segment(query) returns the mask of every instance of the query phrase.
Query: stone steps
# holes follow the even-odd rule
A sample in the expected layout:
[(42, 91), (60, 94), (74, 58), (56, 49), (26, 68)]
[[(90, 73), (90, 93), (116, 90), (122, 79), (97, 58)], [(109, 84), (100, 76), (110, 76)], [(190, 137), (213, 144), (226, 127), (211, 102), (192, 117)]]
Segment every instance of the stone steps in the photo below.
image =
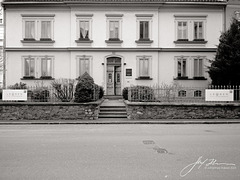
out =
[(100, 107), (99, 116), (97, 117), (102, 118), (127, 118), (126, 108), (123, 102), (118, 100), (109, 100), (109, 99), (105, 101), (104, 102)]

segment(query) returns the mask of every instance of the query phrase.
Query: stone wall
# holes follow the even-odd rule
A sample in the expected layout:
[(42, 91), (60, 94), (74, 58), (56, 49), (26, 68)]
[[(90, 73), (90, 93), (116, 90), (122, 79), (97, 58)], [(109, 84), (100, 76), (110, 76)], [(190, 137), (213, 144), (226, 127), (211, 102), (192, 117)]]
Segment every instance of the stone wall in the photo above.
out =
[(69, 120), (93, 120), (98, 118), (99, 108), (100, 105), (102, 101), (97, 101), (99, 102), (83, 103), (30, 103), (24, 102), (22, 103), (18, 102), (14, 102), (12, 103), (8, 102), (0, 103), (0, 120), (62, 120), (60, 119)]
[(240, 119), (240, 104), (207, 104), (209, 103), (201, 104), (195, 104), (189, 103), (190, 104), (183, 103), (185, 104), (179, 104), (175, 103), (171, 104), (144, 102), (133, 102), (125, 101), (126, 107), (127, 109), (128, 119)]

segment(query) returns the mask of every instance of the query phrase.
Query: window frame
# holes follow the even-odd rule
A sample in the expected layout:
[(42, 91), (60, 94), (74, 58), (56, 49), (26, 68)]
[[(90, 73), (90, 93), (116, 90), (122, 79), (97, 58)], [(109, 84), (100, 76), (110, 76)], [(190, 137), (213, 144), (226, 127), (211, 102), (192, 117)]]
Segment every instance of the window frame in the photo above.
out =
[[(47, 55), (41, 56), (43, 55), (38, 56), (34, 55), (25, 55), (27, 56), (22, 56), (22, 76), (24, 80), (27, 79), (53, 79), (54, 73), (54, 67), (53, 69), (54, 63), (54, 56)], [(26, 75), (26, 59), (28, 58), (33, 58), (34, 62), (34, 75)], [(44, 58), (48, 58), (50, 61), (50, 75), (49, 73), (46, 77), (45, 74), (43, 77), (42, 72), (42, 59)]]
[[(187, 56), (179, 56), (175, 57), (175, 78), (177, 79), (181, 79), (179, 80), (184, 79), (182, 80), (187, 79), (189, 78), (189, 67), (188, 69), (189, 65), (189, 57)], [(185, 76), (181, 75), (180, 77), (178, 74), (179, 70), (178, 66), (179, 68), (178, 64), (179, 60), (182, 61), (186, 60), (184, 61), (186, 61), (185, 69), (186, 67), (185, 72), (186, 73)], [(182, 64), (181, 67), (181, 74), (183, 70), (182, 69)]]
[[(123, 19), (122, 21), (123, 14), (106, 14), (106, 38), (105, 42), (108, 43), (121, 43), (123, 42), (122, 37), (122, 23)], [(118, 38), (111, 38), (110, 35), (111, 34), (110, 31), (110, 22), (118, 22)]]
[[(207, 16), (208, 15), (174, 15), (175, 19), (175, 43), (188, 43), (203, 44), (207, 43), (206, 38), (207, 37), (206, 34)], [(178, 23), (180, 22), (187, 22), (187, 35), (186, 39), (178, 39)], [(195, 38), (195, 33), (194, 24), (200, 22), (202, 23), (202, 38)]]
[[(137, 76), (136, 80), (152, 80), (152, 56), (147, 56), (143, 55), (145, 56), (138, 56), (136, 57), (137, 61), (136, 67), (137, 65), (137, 69), (136, 73), (137, 72), (136, 76)], [(148, 60), (148, 68), (147, 70), (148, 74), (146, 75), (142, 75), (141, 70), (141, 66), (140, 68), (141, 62), (140, 64), (141, 59), (144, 59)]]
[[(135, 15), (136, 17), (136, 41), (134, 42), (139, 43), (151, 43), (153, 42), (152, 37), (152, 30), (153, 18), (153, 14), (137, 14)], [(148, 38), (140, 38), (140, 27), (141, 29), (140, 23), (143, 22), (148, 22)]]
[(88, 55), (77, 55), (76, 58), (76, 77), (78, 78), (83, 74), (80, 74), (80, 60), (83, 59), (88, 59), (89, 63), (89, 72), (88, 73), (91, 77), (92, 75), (92, 58), (93, 60), (92, 56)]
[[(77, 38), (76, 42), (79, 43), (77, 42), (85, 43), (83, 42), (88, 43), (94, 42), (92, 40), (92, 20), (93, 14), (76, 14), (76, 40)], [(88, 22), (89, 24), (89, 28), (88, 26), (89, 30), (87, 31), (89, 31), (88, 38), (81, 38), (80, 31), (81, 33), (80, 26), (80, 22)]]
[[(45, 41), (53, 42), (54, 36), (54, 19), (55, 15), (40, 15), (22, 14), (22, 36), (23, 42), (27, 41), (42, 42), (47, 42)], [(33, 21), (35, 25), (35, 37), (33, 38), (27, 38), (26, 35), (26, 22), (28, 21)], [(51, 26), (50, 33), (50, 38), (42, 38), (42, 22), (45, 21), (49, 21), (50, 23), (50, 28)]]

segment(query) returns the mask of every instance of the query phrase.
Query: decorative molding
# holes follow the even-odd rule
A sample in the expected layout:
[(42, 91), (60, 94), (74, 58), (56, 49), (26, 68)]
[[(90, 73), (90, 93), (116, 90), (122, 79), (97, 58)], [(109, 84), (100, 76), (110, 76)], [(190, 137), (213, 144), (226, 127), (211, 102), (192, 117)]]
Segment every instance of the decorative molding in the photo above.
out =
[(123, 17), (123, 14), (107, 14), (104, 16), (109, 17)]
[(136, 17), (153, 17), (153, 14), (135, 14)]
[(22, 17), (55, 17), (55, 14), (21, 14)]
[(93, 14), (75, 14), (77, 18), (78, 17), (93, 17)]

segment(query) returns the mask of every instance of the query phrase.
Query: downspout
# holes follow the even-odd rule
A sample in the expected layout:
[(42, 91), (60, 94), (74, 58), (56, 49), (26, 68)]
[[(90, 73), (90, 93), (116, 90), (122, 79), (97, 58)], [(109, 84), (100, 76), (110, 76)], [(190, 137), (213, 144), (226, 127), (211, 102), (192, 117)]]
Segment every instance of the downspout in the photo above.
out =
[(6, 9), (4, 5), (3, 7), (3, 17), (4, 15), (3, 20), (3, 32), (4, 36), (3, 43), (3, 89), (6, 89), (6, 53), (5, 49), (6, 45)]

